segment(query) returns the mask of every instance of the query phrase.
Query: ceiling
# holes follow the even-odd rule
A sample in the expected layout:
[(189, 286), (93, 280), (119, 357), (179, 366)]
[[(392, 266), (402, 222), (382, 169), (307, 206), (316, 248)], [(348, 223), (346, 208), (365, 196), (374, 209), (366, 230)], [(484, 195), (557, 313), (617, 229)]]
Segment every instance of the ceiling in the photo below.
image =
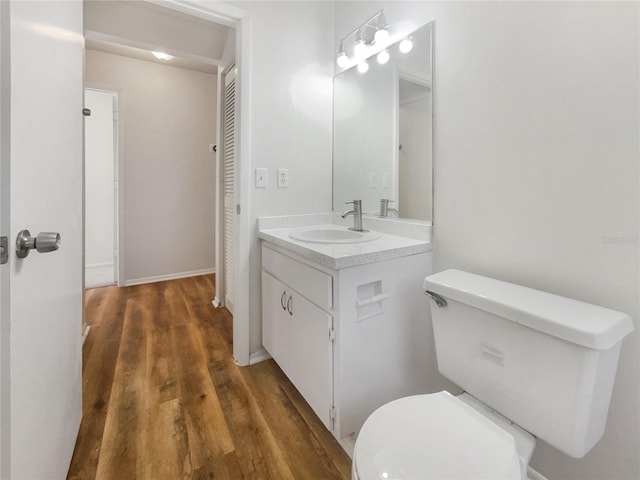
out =
[[(167, 8), (145, 1), (84, 1), (84, 28), (86, 48), (172, 66), (210, 73), (216, 73), (219, 66), (224, 66), (234, 54), (235, 40), (235, 32), (232, 28)], [(157, 60), (150, 51), (162, 51), (175, 57), (168, 61)]]

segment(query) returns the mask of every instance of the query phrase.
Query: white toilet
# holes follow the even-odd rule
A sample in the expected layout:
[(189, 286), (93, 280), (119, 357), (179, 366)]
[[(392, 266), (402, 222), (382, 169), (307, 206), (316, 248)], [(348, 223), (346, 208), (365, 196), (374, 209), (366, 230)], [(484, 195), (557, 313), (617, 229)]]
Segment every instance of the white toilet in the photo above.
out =
[(353, 456), (353, 478), (361, 480), (376, 479), (527, 479), (527, 468), (537, 436), (571, 457), (581, 458), (603, 436), (622, 339), (634, 329), (631, 318), (623, 313), (532, 289), (457, 270), (447, 270), (425, 278), (424, 287), (430, 298), (439, 372), (466, 391), (457, 397), (445, 392), (401, 398), (380, 407), (365, 422), (358, 436)]

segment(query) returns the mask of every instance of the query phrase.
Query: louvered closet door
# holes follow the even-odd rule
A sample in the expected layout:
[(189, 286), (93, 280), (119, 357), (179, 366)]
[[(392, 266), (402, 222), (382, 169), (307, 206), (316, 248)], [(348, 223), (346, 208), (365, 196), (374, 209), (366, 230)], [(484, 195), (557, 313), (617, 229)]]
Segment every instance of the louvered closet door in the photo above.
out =
[(223, 163), (224, 185), (224, 265), (225, 305), (233, 314), (234, 284), (235, 230), (235, 157), (236, 105), (235, 98), (236, 76), (236, 69), (233, 65), (224, 76), (224, 80), (223, 133)]

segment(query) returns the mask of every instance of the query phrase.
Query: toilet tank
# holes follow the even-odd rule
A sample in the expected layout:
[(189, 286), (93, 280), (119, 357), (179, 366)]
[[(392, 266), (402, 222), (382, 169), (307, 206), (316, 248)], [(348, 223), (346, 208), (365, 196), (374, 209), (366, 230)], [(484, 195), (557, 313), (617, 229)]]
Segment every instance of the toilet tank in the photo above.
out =
[(533, 289), (457, 270), (447, 270), (424, 278), (424, 289), (443, 298), (447, 306), (439, 306), (432, 299), (431, 310), (439, 371), (474, 397), (528, 431), (570, 456), (579, 458), (585, 455), (603, 435), (617, 366), (622, 339), (634, 329), (631, 319), (627, 314)]

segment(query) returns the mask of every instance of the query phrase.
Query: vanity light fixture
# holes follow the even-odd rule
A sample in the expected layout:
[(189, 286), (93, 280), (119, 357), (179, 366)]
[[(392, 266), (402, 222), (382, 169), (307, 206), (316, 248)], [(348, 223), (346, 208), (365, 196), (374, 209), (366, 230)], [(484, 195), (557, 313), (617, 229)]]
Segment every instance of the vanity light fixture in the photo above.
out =
[(337, 58), (337, 63), (339, 67), (344, 68), (348, 66), (349, 64), (349, 59), (345, 51), (343, 42), (340, 42), (340, 46)]
[(407, 53), (411, 51), (413, 47), (413, 43), (410, 37), (406, 38), (400, 42), (398, 48), (401, 53)]
[(172, 59), (174, 57), (171, 55), (163, 52), (157, 51), (152, 51), (151, 53), (158, 59), (160, 60), (167, 61)]
[[(383, 10), (380, 10), (375, 14), (341, 39), (336, 60), (337, 63), (340, 68), (346, 68), (352, 60), (358, 62), (365, 59), (369, 53), (370, 47), (376, 43), (384, 47), (388, 41), (389, 37), (389, 33)], [(353, 53), (353, 58), (349, 58), (344, 45), (345, 41), (355, 35), (355, 39), (352, 45)]]
[(389, 61), (390, 57), (390, 55), (387, 49), (384, 49), (379, 52), (377, 56), (377, 60), (379, 64), (385, 64)]
[(361, 73), (365, 73), (368, 71), (369, 67), (369, 65), (367, 61), (366, 60), (362, 60), (362, 61), (358, 63), (357, 68), (358, 72)]
[(367, 52), (368, 47), (363, 38), (361, 29), (359, 29), (353, 49), (354, 55), (357, 58), (364, 58)]
[(389, 38), (389, 34), (388, 27), (383, 10), (381, 10), (378, 16), (378, 24), (377, 29), (374, 35), (374, 39), (376, 43), (381, 44), (387, 42)]

